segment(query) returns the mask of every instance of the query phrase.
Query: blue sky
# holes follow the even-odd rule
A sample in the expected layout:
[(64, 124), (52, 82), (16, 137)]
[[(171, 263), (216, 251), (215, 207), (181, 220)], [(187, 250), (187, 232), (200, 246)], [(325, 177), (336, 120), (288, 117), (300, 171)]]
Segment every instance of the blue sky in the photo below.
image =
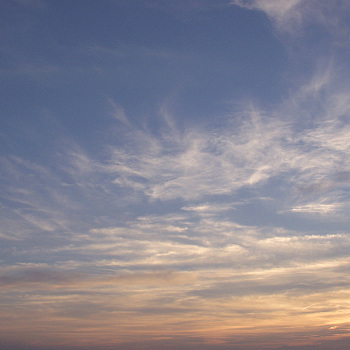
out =
[(350, 340), (349, 267), (350, 101), (349, 68), (350, 6), (347, 1), (303, 0), (173, 0), (105, 0), (99, 1), (3, 0), (0, 13), (1, 140), (0, 300), (0, 344), (8, 349), (165, 349), (273, 349), (344, 349)]

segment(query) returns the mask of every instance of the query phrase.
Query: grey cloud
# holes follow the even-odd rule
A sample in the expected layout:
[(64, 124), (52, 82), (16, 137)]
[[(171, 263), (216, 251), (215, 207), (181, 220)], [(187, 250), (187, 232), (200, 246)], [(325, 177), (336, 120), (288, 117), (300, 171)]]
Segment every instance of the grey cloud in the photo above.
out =
[[(306, 293), (333, 291), (338, 289), (343, 290), (349, 288), (350, 284), (350, 280), (340, 280), (337, 273), (319, 270), (311, 273), (307, 272), (305, 268), (302, 273), (296, 271), (283, 275), (271, 273), (267, 273), (266, 276), (245, 276), (237, 277), (237, 281), (229, 281), (218, 283), (214, 283), (208, 287), (196, 290), (194, 289), (188, 292), (191, 295), (207, 298), (223, 298), (239, 296), (264, 295), (269, 295), (285, 293), (292, 296), (302, 295)], [(315, 310), (317, 312), (321, 310)]]
[(0, 274), (0, 288), (29, 287), (32, 289), (42, 285), (49, 285), (53, 287), (82, 288), (105, 286), (133, 286), (137, 285), (142, 286), (150, 286), (154, 285), (158, 286), (165, 285), (183, 285), (197, 281), (197, 272), (192, 272), (168, 270), (151, 270), (131, 271), (125, 270), (115, 273), (107, 272), (99, 276), (90, 273), (86, 273), (70, 271), (65, 271), (57, 269), (38, 267), (18, 267)]
[(4, 288), (8, 287), (19, 286), (17, 287), (36, 284), (55, 284), (60, 285), (70, 283), (81, 278), (81, 274), (52, 270), (53, 269), (33, 268), (25, 268), (27, 269), (18, 270), (18, 269), (11, 273), (0, 275), (0, 288)]
[(343, 171), (341, 172), (335, 173), (333, 177), (335, 182), (346, 183), (350, 182), (350, 171)]
[(70, 301), (62, 303), (57, 303), (55, 309), (54, 316), (60, 318), (60, 317), (67, 318), (76, 318), (78, 319), (90, 317), (96, 317), (96, 315), (104, 315), (107, 313), (116, 312), (117, 308), (111, 308), (111, 305), (107, 305), (102, 302), (93, 302), (89, 300), (84, 301)]

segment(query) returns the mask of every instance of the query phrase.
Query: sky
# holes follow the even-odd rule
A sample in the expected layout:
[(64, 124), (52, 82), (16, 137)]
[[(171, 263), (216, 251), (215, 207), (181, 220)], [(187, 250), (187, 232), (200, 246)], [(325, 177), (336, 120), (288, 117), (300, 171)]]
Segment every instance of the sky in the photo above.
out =
[(350, 342), (350, 2), (342, 0), (0, 0), (1, 107), (0, 134), (0, 347), (8, 350), (177, 349), (346, 349)]

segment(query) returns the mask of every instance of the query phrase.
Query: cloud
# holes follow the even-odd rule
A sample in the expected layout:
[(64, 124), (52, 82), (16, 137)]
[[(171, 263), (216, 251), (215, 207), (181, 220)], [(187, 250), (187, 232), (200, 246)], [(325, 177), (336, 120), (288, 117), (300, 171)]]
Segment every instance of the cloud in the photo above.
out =
[(140, 270), (147, 269), (193, 270), (194, 265), (197, 271), (215, 268), (218, 274), (221, 269), (230, 269), (233, 265), (237, 272), (258, 267), (269, 270), (272, 266), (281, 267), (332, 259), (346, 255), (350, 240), (345, 232), (315, 234), (317, 231), (304, 230), (305, 232), (288, 230), (276, 227), (256, 227), (239, 224), (230, 219), (230, 212), (213, 212), (209, 215), (200, 211), (193, 211), (186, 208), (182, 215), (175, 214), (166, 216), (154, 215), (140, 217), (121, 226), (101, 228), (91, 230), (89, 235), (82, 235), (76, 238), (75, 246), (66, 248), (80, 260), (79, 255), (90, 256), (93, 261), (92, 265), (107, 268)]
[(349, 13), (350, 9), (348, 2), (344, 0), (329, 1), (325, 0), (233, 0), (230, 4), (251, 10), (258, 10), (264, 12), (273, 22), (280, 32), (297, 33), (305, 26), (312, 24), (317, 24), (322, 26), (328, 30), (338, 40), (338, 44), (348, 40), (349, 26), (346, 19)]
[(0, 288), (18, 287), (22, 287), (27, 285), (32, 286), (38, 287), (38, 285), (45, 284), (58, 285), (60, 286), (68, 284), (66, 283), (71, 283), (75, 280), (80, 278), (80, 274), (76, 274), (69, 272), (56, 271), (51, 269), (37, 268), (30, 268), (26, 268), (14, 269), (15, 270), (11, 273), (0, 275)]
[[(10, 239), (22, 239), (38, 232), (50, 232), (54, 236), (62, 232), (78, 237), (100, 223), (105, 226), (106, 217), (113, 227), (116, 211), (119, 219), (127, 217), (132, 210), (130, 206), (148, 200), (151, 208), (155, 208), (159, 202), (168, 203), (179, 199), (179, 208), (209, 217), (216, 213), (245, 208), (239, 197), (240, 191), (246, 191), (245, 202), (257, 202), (259, 198), (270, 196), (270, 208), (275, 208), (281, 214), (305, 215), (309, 214), (327, 217), (342, 215), (344, 220), (349, 203), (348, 193), (350, 168), (347, 161), (350, 153), (349, 143), (350, 133), (348, 118), (350, 111), (350, 100), (347, 88), (336, 83), (337, 73), (331, 64), (325, 69), (317, 66), (315, 74), (277, 106), (265, 110), (252, 103), (241, 106), (229, 115), (220, 127), (212, 128), (204, 125), (192, 126), (178, 126), (168, 105), (164, 104), (159, 108), (160, 118), (152, 129), (144, 125), (139, 127), (130, 122), (122, 106), (117, 106), (111, 99), (108, 103), (112, 114), (116, 112), (119, 125), (123, 125), (116, 142), (107, 142), (99, 145), (105, 159), (97, 159), (70, 140), (63, 138), (62, 145), (52, 157), (52, 163), (42, 164), (11, 156), (2, 158), (2, 198), (10, 205), (1, 208), (4, 214), (1, 224), (1, 236)], [(186, 232), (188, 225), (174, 222), (164, 232)], [(80, 213), (84, 216), (84, 220), (78, 221), (74, 218)]]
[[(285, 181), (286, 189), (289, 193), (284, 203), (284, 207), (303, 208), (304, 213), (309, 206), (311, 212), (323, 214), (344, 209), (347, 204), (346, 190), (348, 183), (346, 176), (349, 170), (346, 160), (350, 153), (348, 142), (350, 131), (346, 118), (350, 110), (350, 101), (344, 90), (332, 91), (333, 81), (333, 71), (319, 72), (274, 110), (267, 111), (251, 106), (245, 106), (228, 121), (224, 127), (214, 130), (202, 127), (180, 130), (173, 124), (166, 123), (167, 127), (162, 129), (161, 134), (156, 136), (146, 130), (134, 129), (127, 133), (128, 144), (132, 144), (133, 148), (112, 147), (110, 159), (104, 169), (114, 177), (114, 184), (123, 187), (127, 187), (154, 200), (166, 201), (179, 198), (185, 201), (196, 201), (236, 193), (242, 189), (253, 188), (258, 191), (268, 187), (277, 179)], [(311, 203), (319, 203), (317, 212), (315, 204), (312, 209)], [(332, 205), (332, 210), (320, 210), (321, 207), (330, 209)], [(302, 212), (296, 208), (293, 212)]]
[(290, 209), (290, 211), (294, 212), (309, 213), (313, 213), (324, 214), (331, 213), (337, 211), (340, 207), (344, 206), (340, 203), (333, 203), (329, 204), (321, 203), (310, 203), (306, 205), (297, 206)]
[[(201, 336), (211, 342), (229, 338), (233, 333), (251, 339), (247, 334), (266, 331), (266, 318), (269, 318), (269, 332), (282, 332), (285, 327), (299, 327), (309, 334), (319, 334), (311, 328), (320, 324), (344, 326), (349, 309), (349, 279), (346, 274), (350, 265), (348, 254), (350, 241), (347, 233), (331, 233), (327, 234), (294, 232), (281, 228), (247, 226), (235, 223), (230, 216), (229, 204), (223, 205), (211, 213), (210, 208), (215, 208), (215, 203), (206, 203), (184, 207), (183, 211), (158, 215), (145, 215), (116, 226), (93, 228), (85, 234), (78, 235), (56, 254), (53, 249), (46, 252), (55, 263), (42, 266), (33, 264), (5, 267), (0, 272), (0, 280), (2, 287), (7, 293), (3, 314), (7, 321), (13, 322), (14, 315), (21, 315), (17, 325), (31, 334), (41, 335), (41, 326), (47, 325), (45, 331), (54, 334), (53, 330), (60, 330), (60, 336), (70, 334), (72, 328), (86, 333), (85, 341), (94, 345), (94, 337), (101, 332), (113, 342), (126, 342), (141, 338), (148, 342), (151, 336), (180, 337), (185, 333), (190, 338)], [(34, 325), (28, 321), (34, 317), (39, 321)], [(81, 344), (82, 340), (74, 335), (75, 343)], [(7, 330), (8, 324), (1, 323), (1, 329)], [(61, 260), (66, 256), (76, 261)], [(36, 252), (40, 258), (44, 252)], [(148, 323), (152, 318), (152, 328)]]
[[(137, 140), (131, 141), (137, 144), (132, 153), (119, 148), (113, 150), (111, 162), (108, 169), (117, 175), (114, 183), (134, 188), (143, 192), (153, 200), (158, 199), (165, 200), (177, 198), (182, 198), (186, 200), (197, 199), (207, 195), (229, 194), (242, 187), (258, 184), (267, 180), (287, 164), (289, 154), (283, 154), (281, 139), (287, 131), (282, 124), (275, 120), (266, 121), (254, 112), (248, 113), (247, 120), (238, 128), (234, 125), (228, 124), (225, 131), (215, 132), (208, 132), (204, 130), (186, 130), (180, 137), (172, 138), (173, 132), (163, 133), (161, 138), (154, 138), (144, 133), (136, 132)], [(274, 148), (274, 155), (269, 152), (269, 148)]]
[(10, 269), (6, 269), (0, 276), (0, 289), (5, 288), (24, 288), (34, 290), (45, 288), (45, 290), (53, 288), (79, 289), (107, 287), (120, 285), (129, 286), (162, 286), (181, 285), (195, 282), (198, 275), (194, 272), (181, 272), (169, 270), (149, 271), (125, 271), (117, 273), (101, 275), (96, 275), (54, 268), (47, 266), (42, 266), (37, 266), (33, 267), (22, 265), (14, 266)]
[(291, 25), (299, 24), (302, 20), (302, 14), (300, 10), (301, 5), (306, 2), (303, 0), (283, 0), (279, 1), (273, 0), (235, 0), (230, 3), (235, 5), (252, 10), (259, 10), (265, 12), (270, 18), (274, 20), (277, 26), (282, 29), (290, 28)]
[(113, 117), (114, 118), (122, 123), (127, 124), (129, 124), (129, 122), (125, 115), (125, 113), (124, 109), (120, 106), (114, 103), (112, 99), (109, 98), (108, 101), (112, 109), (111, 114)]

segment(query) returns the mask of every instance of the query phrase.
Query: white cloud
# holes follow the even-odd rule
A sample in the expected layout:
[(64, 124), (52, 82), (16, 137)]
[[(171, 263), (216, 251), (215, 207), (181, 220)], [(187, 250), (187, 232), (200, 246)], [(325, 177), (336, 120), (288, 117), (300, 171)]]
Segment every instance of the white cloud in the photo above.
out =
[[(188, 201), (196, 201), (211, 196), (230, 195), (243, 188), (252, 188), (261, 189), (276, 177), (282, 177), (289, 188), (290, 197), (285, 199), (284, 206), (293, 206), (295, 212), (306, 211), (306, 207), (315, 212), (316, 206), (305, 202), (305, 197), (315, 202), (315, 195), (320, 196), (317, 200), (320, 204), (316, 212), (327, 213), (332, 202), (332, 211), (342, 207), (341, 202), (347, 201), (343, 187), (347, 185), (347, 179), (339, 181), (337, 174), (347, 174), (350, 170), (347, 160), (350, 155), (349, 139), (350, 129), (343, 117), (348, 112), (349, 101), (342, 95), (330, 93), (330, 82), (327, 77), (317, 88), (308, 88), (315, 83), (309, 83), (294, 95), (279, 108), (270, 113), (273, 117), (266, 116), (266, 112), (252, 109), (242, 112), (241, 121), (229, 121), (223, 129), (209, 131), (203, 128), (193, 128), (180, 133), (173, 124), (158, 137), (144, 131), (137, 130), (128, 133), (133, 148), (113, 148), (111, 159), (104, 169), (114, 176), (114, 183), (141, 192), (152, 200), (168, 200), (178, 198)], [(317, 105), (320, 97), (326, 90), (327, 110), (311, 107), (309, 127), (300, 129), (298, 124), (305, 107), (304, 101), (307, 100), (309, 105)], [(340, 99), (343, 100), (341, 108), (334, 102)], [(292, 204), (287, 202), (291, 197), (298, 202)], [(316, 76), (312, 81), (320, 81)], [(295, 119), (295, 123), (288, 121)]]
[[(245, 205), (236, 196), (242, 188), (255, 192), (246, 201), (269, 196), (269, 206), (280, 213), (315, 214), (329, 217), (341, 214), (345, 217), (349, 207), (350, 165), (349, 127), (350, 95), (347, 90), (336, 85), (334, 81), (334, 72), (331, 67), (324, 71), (320, 70), (296, 92), (292, 94), (279, 106), (270, 111), (265, 111), (251, 105), (245, 106), (220, 128), (213, 129), (200, 126), (180, 129), (164, 104), (160, 110), (163, 122), (157, 132), (151, 132), (146, 127), (138, 128), (128, 121), (124, 111), (118, 119), (124, 122), (121, 138), (123, 142), (107, 146), (104, 151), (111, 151), (105, 161), (95, 160), (73, 142), (66, 142), (58, 154), (53, 155), (54, 164), (41, 165), (14, 157), (1, 158), (3, 199), (16, 204), (17, 209), (2, 209), (4, 214), (0, 235), (9, 239), (18, 239), (37, 232), (66, 232), (70, 235), (81, 235), (92, 227), (105, 226), (105, 220), (114, 225), (115, 212), (119, 214), (118, 219), (128, 215), (129, 205), (132, 201), (137, 204), (140, 200), (161, 201), (180, 199), (179, 207), (191, 217), (197, 215), (207, 219), (210, 230), (222, 231), (224, 222), (215, 226), (209, 219), (234, 209), (239, 210)], [(167, 228), (160, 222), (163, 232), (182, 234), (193, 227), (184, 222), (168, 218)], [(137, 227), (147, 231), (147, 222), (139, 219)], [(74, 217), (84, 214), (84, 219), (77, 221)], [(200, 233), (207, 235), (203, 226)]]
[(123, 108), (119, 105), (115, 103), (112, 99), (108, 98), (108, 103), (111, 107), (111, 113), (112, 117), (124, 124), (130, 124), (130, 123), (125, 114), (125, 112)]
[(285, 33), (299, 33), (303, 27), (311, 23), (321, 25), (329, 31), (338, 45), (347, 45), (349, 38), (349, 34), (350, 30), (347, 18), (350, 12), (349, 2), (346, 0), (335, 0), (331, 1), (325, 0), (234, 0), (230, 3), (250, 10), (256, 10), (264, 12), (272, 21), (278, 30)]
[(244, 203), (232, 203), (228, 204), (220, 203), (211, 203), (207, 202), (202, 204), (196, 205), (186, 206), (181, 209), (186, 211), (193, 212), (194, 212), (202, 216), (210, 216), (215, 215), (221, 212), (226, 212), (230, 210), (235, 209), (235, 206), (243, 204)]
[(279, 28), (284, 28), (289, 27), (296, 22), (299, 24), (302, 20), (300, 11), (299, 9), (301, 4), (305, 3), (305, 0), (235, 0), (230, 3), (236, 5), (246, 8), (254, 10), (259, 10), (264, 12), (271, 18), (275, 21)]
[(295, 212), (306, 213), (310, 213), (325, 214), (332, 213), (336, 211), (341, 207), (344, 206), (340, 203), (332, 203), (328, 204), (324, 203), (309, 203), (309, 204), (297, 206), (290, 209), (290, 211)]
[[(144, 133), (136, 132), (136, 138), (131, 141), (137, 145), (133, 150), (114, 149), (112, 158), (108, 169), (117, 175), (115, 182), (142, 191), (152, 199), (165, 199), (182, 198), (186, 200), (197, 199), (207, 195), (229, 194), (233, 191), (245, 186), (255, 185), (265, 181), (272, 176), (287, 168), (292, 155), (285, 153), (282, 147), (282, 139), (288, 131), (284, 125), (275, 120), (263, 118), (254, 111), (247, 114), (247, 118), (238, 129), (232, 124), (228, 124), (226, 130), (218, 132), (210, 132), (199, 129), (186, 130), (182, 135), (177, 132), (176, 137), (172, 138), (174, 126), (158, 139)], [(268, 150), (274, 149), (273, 154)]]
[(301, 10), (302, 6), (300, 5), (305, 5), (306, 1), (304, 0), (235, 0), (230, 3), (235, 5), (252, 10), (259, 10), (265, 12), (275, 23), (280, 30), (293, 30), (296, 26), (300, 25), (303, 19), (303, 13)]
[(195, 211), (186, 207), (182, 214), (155, 215), (143, 216), (119, 226), (91, 229), (89, 234), (77, 236), (74, 245), (65, 248), (73, 254), (89, 256), (92, 266), (113, 266), (120, 269), (149, 269), (153, 268), (184, 269), (196, 266), (196, 270), (201, 271), (209, 266), (221, 269), (231, 269), (233, 265), (236, 271), (253, 269), (258, 266), (262, 269), (272, 266), (289, 266), (310, 261), (318, 261), (337, 258), (346, 254), (350, 242), (347, 233), (336, 232), (321, 234), (312, 231), (298, 232), (276, 227), (256, 227), (239, 224), (229, 218), (229, 213), (222, 217), (222, 211), (212, 211), (209, 216), (196, 209), (209, 206), (204, 203), (195, 207)]

